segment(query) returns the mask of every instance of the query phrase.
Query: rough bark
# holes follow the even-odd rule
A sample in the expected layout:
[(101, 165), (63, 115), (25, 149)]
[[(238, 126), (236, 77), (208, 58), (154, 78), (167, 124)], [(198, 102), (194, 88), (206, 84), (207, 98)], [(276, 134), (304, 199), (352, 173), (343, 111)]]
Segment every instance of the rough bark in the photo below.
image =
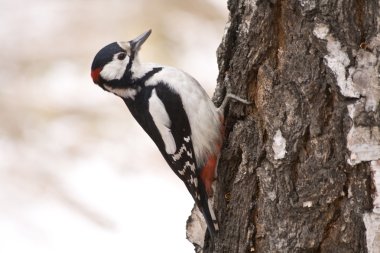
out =
[[(366, 231), (362, 216), (373, 209), (372, 193), (376, 190), (372, 183), (370, 161), (380, 160), (380, 151), (369, 158), (361, 155), (367, 153), (358, 146), (366, 144), (380, 145), (380, 111), (379, 106), (380, 94), (378, 77), (379, 67), (379, 1), (361, 0), (261, 0), (229, 0), (230, 19), (222, 42), (218, 50), (218, 62), (220, 71), (215, 99), (218, 103), (227, 90), (253, 101), (253, 106), (231, 103), (226, 114), (226, 139), (220, 157), (214, 202), (221, 229), (214, 241), (206, 237), (203, 253), (236, 252), (367, 252)], [(362, 134), (358, 129), (364, 129)]]

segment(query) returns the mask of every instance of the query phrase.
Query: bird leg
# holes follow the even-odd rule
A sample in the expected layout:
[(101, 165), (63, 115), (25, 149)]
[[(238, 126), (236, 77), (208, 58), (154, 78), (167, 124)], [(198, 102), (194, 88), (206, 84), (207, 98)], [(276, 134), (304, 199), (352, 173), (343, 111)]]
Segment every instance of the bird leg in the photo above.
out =
[(224, 110), (226, 106), (229, 101), (229, 99), (232, 99), (241, 103), (248, 105), (252, 104), (253, 103), (249, 101), (231, 93), (227, 93), (222, 103), (217, 109), (220, 112), (224, 112)]

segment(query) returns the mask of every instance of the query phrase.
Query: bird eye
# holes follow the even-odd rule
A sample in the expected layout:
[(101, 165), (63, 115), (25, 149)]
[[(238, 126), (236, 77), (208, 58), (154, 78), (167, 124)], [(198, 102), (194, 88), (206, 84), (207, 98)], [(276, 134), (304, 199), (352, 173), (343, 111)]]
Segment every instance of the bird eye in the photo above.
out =
[(120, 60), (124, 60), (126, 56), (126, 53), (121, 53), (119, 54), (118, 54), (117, 58)]

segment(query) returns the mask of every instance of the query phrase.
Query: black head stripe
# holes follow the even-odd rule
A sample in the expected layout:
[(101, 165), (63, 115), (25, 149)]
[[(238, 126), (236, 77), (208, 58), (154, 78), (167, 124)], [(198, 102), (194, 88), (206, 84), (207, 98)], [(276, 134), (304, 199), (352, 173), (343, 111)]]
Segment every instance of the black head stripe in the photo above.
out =
[(120, 47), (117, 42), (114, 42), (102, 48), (96, 55), (92, 64), (91, 69), (93, 70), (97, 68), (102, 67), (109, 62), (112, 61), (113, 56), (117, 53), (120, 52), (125, 52), (125, 50)]

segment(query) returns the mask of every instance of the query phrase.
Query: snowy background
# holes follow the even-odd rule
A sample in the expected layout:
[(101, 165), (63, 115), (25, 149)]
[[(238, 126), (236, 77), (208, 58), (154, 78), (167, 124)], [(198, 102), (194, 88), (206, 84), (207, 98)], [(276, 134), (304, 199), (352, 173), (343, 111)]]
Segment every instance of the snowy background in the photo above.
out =
[(194, 202), (183, 185), (165, 163), (154, 144), (132, 118), (122, 100), (102, 90), (93, 84), (90, 77), (90, 65), (95, 54), (104, 45), (117, 40), (129, 40), (152, 27), (153, 33), (143, 46), (141, 57), (142, 61), (150, 61), (178, 67), (190, 73), (200, 81), (211, 97), (217, 76), (216, 49), (221, 40), (228, 14), (225, 1), (207, 0), (179, 1), (173, 0), (139, 1), (111, 0), (107, 1), (91, 0), (70, 1), (58, 0), (0, 0), (0, 75), (1, 79), (0, 106), (0, 253), (27, 252), (49, 253), (72, 252), (193, 252), (193, 247), (185, 238), (185, 223)]

